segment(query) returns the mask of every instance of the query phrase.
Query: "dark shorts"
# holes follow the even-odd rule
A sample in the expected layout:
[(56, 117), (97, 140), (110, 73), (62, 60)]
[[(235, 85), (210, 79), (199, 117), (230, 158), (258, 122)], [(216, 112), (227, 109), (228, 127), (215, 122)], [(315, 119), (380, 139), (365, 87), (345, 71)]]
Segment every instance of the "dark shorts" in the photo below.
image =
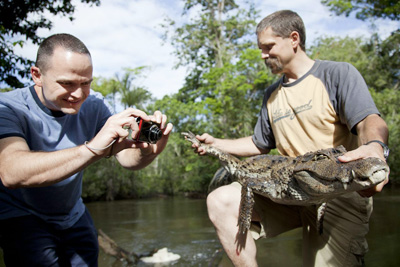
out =
[(57, 230), (50, 225), (33, 215), (20, 217), (4, 220), (0, 220), (0, 247), (3, 249), (4, 261), (7, 267), (12, 266), (24, 267), (25, 266), (98, 266), (98, 248), (97, 233), (90, 215), (87, 209), (80, 219), (70, 228), (63, 230)]

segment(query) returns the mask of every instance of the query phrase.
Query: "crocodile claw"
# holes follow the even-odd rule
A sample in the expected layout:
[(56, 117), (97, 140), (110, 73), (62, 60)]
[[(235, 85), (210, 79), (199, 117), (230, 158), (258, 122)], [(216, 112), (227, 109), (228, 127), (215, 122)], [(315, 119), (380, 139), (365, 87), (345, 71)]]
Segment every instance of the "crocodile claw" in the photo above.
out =
[(202, 143), (197, 139), (195, 134), (189, 131), (187, 132), (181, 132), (181, 133), (185, 138), (187, 140), (194, 144), (200, 145)]
[(246, 223), (248, 222), (242, 222), (240, 219), (238, 223), (239, 230), (239, 234), (241, 234), (245, 235), (247, 231), (250, 227), (251, 226)]

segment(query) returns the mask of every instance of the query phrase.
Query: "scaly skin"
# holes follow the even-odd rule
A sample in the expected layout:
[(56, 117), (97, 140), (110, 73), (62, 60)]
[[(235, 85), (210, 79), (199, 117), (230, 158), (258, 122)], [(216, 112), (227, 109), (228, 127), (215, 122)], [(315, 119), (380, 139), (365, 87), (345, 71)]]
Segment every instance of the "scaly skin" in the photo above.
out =
[[(342, 146), (310, 152), (298, 157), (291, 157), (275, 155), (264, 155), (252, 157), (242, 161), (231, 155), (207, 144), (201, 143), (192, 132), (183, 132), (182, 134), (189, 141), (205, 149), (207, 153), (218, 158), (227, 170), (242, 186), (241, 204), (238, 223), (240, 232), (244, 233), (250, 228), (251, 218), (254, 202), (254, 193), (270, 198), (273, 202), (289, 205), (319, 205), (342, 194), (367, 189), (383, 181), (389, 175), (389, 167), (385, 162), (377, 158), (368, 158), (344, 163), (338, 162), (337, 157), (345, 153), (346, 149)], [(212, 183), (216, 183), (219, 177), (215, 176)], [(226, 178), (223, 172), (219, 172), (221, 176)], [(322, 217), (324, 211), (320, 211)]]

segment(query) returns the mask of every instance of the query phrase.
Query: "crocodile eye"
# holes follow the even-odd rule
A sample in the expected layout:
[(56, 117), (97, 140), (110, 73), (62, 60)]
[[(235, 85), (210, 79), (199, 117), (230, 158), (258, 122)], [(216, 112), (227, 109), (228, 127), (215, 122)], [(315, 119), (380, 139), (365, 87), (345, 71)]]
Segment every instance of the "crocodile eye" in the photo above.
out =
[(323, 154), (317, 154), (314, 158), (315, 161), (323, 160), (327, 158), (327, 156)]

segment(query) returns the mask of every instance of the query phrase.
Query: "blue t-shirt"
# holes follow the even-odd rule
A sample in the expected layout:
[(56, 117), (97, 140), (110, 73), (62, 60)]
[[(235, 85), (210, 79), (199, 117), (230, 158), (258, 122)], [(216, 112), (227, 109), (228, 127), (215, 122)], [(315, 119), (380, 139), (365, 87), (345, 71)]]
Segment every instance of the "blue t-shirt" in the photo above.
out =
[[(15, 136), (24, 138), (32, 151), (53, 151), (65, 149), (81, 145), (86, 141), (91, 140), (99, 131), (112, 114), (112, 110), (101, 94), (91, 90), (89, 96), (82, 105), (78, 114), (72, 115), (51, 111), (42, 104), (32, 86), (0, 94), (0, 138)], [(84, 212), (85, 208), (81, 198), (82, 186), (82, 171), (81, 171), (64, 180), (51, 186), (42, 187), (10, 189), (5, 188), (0, 180), (0, 220), (15, 217), (33, 214), (54, 225), (59, 229), (66, 229), (74, 224)]]

